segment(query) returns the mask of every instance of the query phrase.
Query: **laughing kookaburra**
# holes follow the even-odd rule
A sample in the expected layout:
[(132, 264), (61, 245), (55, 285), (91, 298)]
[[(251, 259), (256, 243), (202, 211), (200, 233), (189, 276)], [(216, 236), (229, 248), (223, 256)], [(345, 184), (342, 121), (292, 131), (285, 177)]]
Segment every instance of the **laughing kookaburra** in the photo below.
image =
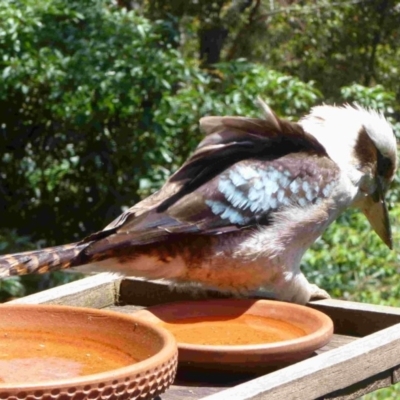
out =
[(173, 174), (159, 191), (135, 205), (101, 231), (91, 235), (80, 242), (31, 252), (0, 256), (0, 277), (33, 273), (41, 273), (93, 263), (101, 269), (151, 279), (163, 278), (175, 283), (203, 286), (241, 295), (268, 293), (281, 300), (306, 303), (311, 297), (328, 295), (323, 291), (309, 283), (299, 269), (303, 254), (335, 219), (348, 207), (357, 207), (365, 214), (373, 228), (387, 246), (392, 247), (391, 231), (384, 196), (395, 173), (397, 161), (396, 141), (390, 125), (381, 114), (355, 106), (317, 106), (296, 124), (278, 118), (265, 103), (260, 102), (265, 115), (264, 119), (237, 117), (206, 117), (200, 120), (200, 126), (206, 135), (192, 156)]

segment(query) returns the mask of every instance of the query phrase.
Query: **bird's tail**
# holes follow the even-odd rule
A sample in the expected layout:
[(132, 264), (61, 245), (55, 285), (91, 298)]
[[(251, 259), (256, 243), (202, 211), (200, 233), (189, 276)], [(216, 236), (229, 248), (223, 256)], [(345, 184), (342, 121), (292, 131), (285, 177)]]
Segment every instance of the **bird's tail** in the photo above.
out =
[(70, 244), (33, 251), (4, 255), (0, 255), (0, 278), (16, 275), (21, 275), (33, 273), (43, 273), (55, 271), (79, 265), (78, 256), (80, 253), (88, 244), (81, 244), (73, 243)]

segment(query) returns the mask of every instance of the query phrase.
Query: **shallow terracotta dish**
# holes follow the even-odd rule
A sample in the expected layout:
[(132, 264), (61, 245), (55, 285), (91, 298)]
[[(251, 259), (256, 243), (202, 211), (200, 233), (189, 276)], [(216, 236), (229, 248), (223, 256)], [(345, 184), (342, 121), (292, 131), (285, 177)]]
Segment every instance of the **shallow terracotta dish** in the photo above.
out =
[(75, 399), (149, 399), (165, 391), (174, 379), (177, 366), (177, 351), (175, 338), (168, 331), (133, 317), (107, 311), (61, 306), (39, 305), (1, 305), (0, 310), (0, 399)]
[(172, 303), (153, 307), (134, 313), (141, 319), (153, 322), (170, 330), (176, 337), (178, 344), (180, 366), (255, 372), (261, 372), (277, 366), (285, 365), (311, 356), (315, 350), (325, 345), (330, 339), (333, 333), (333, 324), (331, 319), (323, 313), (307, 307), (288, 303), (268, 300), (225, 299)]

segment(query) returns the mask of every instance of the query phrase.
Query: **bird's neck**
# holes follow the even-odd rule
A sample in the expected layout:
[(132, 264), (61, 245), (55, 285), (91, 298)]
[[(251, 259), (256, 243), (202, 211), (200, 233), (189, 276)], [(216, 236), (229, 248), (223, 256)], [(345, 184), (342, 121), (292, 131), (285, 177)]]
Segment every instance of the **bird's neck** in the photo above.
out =
[[(329, 157), (337, 164), (341, 171), (341, 190), (355, 197), (358, 195), (358, 188), (363, 174), (358, 168), (358, 162), (354, 151), (360, 130), (350, 122), (348, 126), (346, 120), (338, 121), (337, 124), (333, 124), (328, 121), (316, 118), (309, 117), (299, 121), (305, 131), (315, 137), (325, 149)], [(348, 199), (342, 200), (348, 203)]]

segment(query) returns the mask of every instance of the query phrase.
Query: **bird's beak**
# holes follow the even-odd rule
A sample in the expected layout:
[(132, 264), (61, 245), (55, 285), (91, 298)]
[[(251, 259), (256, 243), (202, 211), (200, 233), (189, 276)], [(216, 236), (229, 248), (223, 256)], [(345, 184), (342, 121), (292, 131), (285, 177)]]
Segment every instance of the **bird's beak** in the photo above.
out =
[(365, 216), (366, 216), (372, 227), (385, 244), (391, 249), (393, 248), (392, 236), (390, 223), (389, 216), (386, 204), (383, 197), (383, 186), (378, 177), (377, 187), (376, 191), (372, 195), (368, 195), (363, 206), (362, 210)]

